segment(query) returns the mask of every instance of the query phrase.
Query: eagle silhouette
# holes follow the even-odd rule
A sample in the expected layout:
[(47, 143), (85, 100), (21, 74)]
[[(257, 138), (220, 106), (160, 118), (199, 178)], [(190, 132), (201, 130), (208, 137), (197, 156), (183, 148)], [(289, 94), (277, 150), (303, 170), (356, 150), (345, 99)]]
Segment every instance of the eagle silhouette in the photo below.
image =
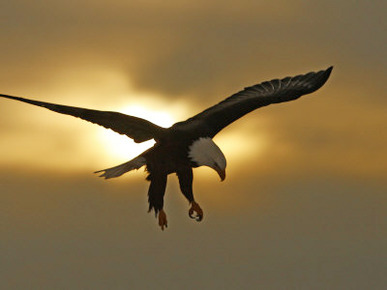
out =
[(144, 119), (115, 112), (94, 110), (50, 103), (2, 94), (0, 96), (42, 107), (58, 113), (70, 115), (97, 124), (133, 139), (137, 144), (152, 139), (156, 140), (154, 146), (133, 159), (123, 164), (96, 172), (106, 179), (118, 177), (127, 172), (145, 166), (148, 173), (147, 179), (150, 183), (148, 194), (149, 211), (153, 210), (158, 218), (158, 223), (162, 230), (168, 226), (166, 214), (163, 208), (167, 177), (170, 173), (176, 173), (178, 178), (181, 191), (190, 203), (189, 216), (197, 221), (202, 221), (204, 212), (194, 198), (192, 189), (193, 177), (193, 168), (201, 166), (207, 166), (215, 170), (223, 181), (226, 176), (226, 158), (218, 146), (212, 140), (217, 133), (230, 124), (255, 109), (272, 104), (295, 100), (304, 95), (312, 93), (324, 85), (331, 73), (333, 66), (325, 70), (263, 82), (246, 88), (198, 114), (184, 121), (176, 123), (169, 128), (160, 127)]

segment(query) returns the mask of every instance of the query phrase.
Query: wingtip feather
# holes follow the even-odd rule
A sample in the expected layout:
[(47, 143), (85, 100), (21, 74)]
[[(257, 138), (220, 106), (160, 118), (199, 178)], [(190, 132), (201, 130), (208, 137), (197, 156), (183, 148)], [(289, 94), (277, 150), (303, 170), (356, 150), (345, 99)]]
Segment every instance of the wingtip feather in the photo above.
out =
[(304, 92), (308, 94), (313, 92), (317, 90), (323, 86), (326, 83), (330, 76), (333, 69), (333, 66), (331, 66), (327, 68), (327, 69), (316, 72), (312, 78), (310, 80), (310, 89), (308, 92)]

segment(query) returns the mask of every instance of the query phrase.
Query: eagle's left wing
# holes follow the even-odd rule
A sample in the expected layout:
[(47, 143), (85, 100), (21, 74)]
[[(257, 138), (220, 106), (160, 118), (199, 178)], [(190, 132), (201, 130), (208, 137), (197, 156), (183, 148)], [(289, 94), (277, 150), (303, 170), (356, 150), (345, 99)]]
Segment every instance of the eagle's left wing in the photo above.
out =
[(221, 130), (228, 125), (250, 112), (260, 107), (266, 106), (270, 104), (295, 100), (303, 95), (311, 93), (322, 87), (329, 77), (333, 67), (332, 66), (327, 69), (293, 77), (288, 77), (281, 79), (276, 79), (258, 84), (247, 88), (227, 98), (221, 102), (209, 108), (187, 120), (174, 125), (176, 129), (180, 128), (191, 132), (197, 136), (194, 137), (213, 137)]

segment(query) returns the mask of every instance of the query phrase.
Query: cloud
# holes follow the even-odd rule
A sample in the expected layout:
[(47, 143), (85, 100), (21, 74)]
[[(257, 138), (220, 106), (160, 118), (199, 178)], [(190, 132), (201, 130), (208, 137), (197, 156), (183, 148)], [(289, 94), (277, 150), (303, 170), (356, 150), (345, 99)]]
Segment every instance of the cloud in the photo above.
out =
[[(247, 1), (238, 5), (224, 5), (223, 1), (205, 5), (199, 4), (167, 5), (151, 2), (126, 4), (120, 1), (108, 7), (102, 1), (89, 5), (82, 2), (75, 7), (71, 4), (38, 2), (33, 5), (23, 1), (18, 7), (13, 4), (8, 4), (5, 22), (8, 29), (4, 34), (10, 39), (2, 49), (7, 54), (6, 65), (12, 75), (14, 66), (25, 68), (17, 71), (40, 80), (58, 72), (64, 66), (70, 64), (73, 69), (84, 66), (95, 67), (105, 64), (126, 74), (138, 89), (154, 90), (168, 97), (178, 97), (182, 95), (193, 95), (198, 99), (204, 100), (211, 96), (226, 97), (230, 89), (239, 89), (241, 85), (249, 85), (268, 77), (292, 73), (294, 69), (315, 69), (331, 64), (332, 55), (327, 55), (323, 50), (326, 46), (326, 35), (317, 34), (306, 25), (302, 16), (309, 7), (297, 1), (290, 4), (285, 1), (278, 1), (273, 4), (252, 3)], [(319, 27), (326, 25), (326, 21), (312, 24)]]
[[(386, 101), (383, 83), (385, 76), (380, 68), (384, 53), (380, 50), (382, 38), (373, 35), (382, 33), (378, 5), (338, 3), (332, 6), (322, 2), (313, 3), (277, 1), (268, 3), (243, 1), (233, 5), (225, 5), (223, 1), (185, 3), (174, 1), (167, 4), (156, 1), (117, 1), (107, 6), (105, 1), (85, 2), (45, 2), (14, 1), (4, 4), (2, 38), (8, 40), (2, 47), (2, 68), (0, 83), (3, 93), (19, 94), (49, 101), (100, 109), (119, 103), (132, 102), (128, 95), (137, 98), (155, 94), (168, 102), (182, 99), (189, 109), (183, 119), (200, 111), (248, 85), (267, 80), (324, 68), (332, 64), (336, 65), (331, 78), (326, 85), (312, 97), (305, 97), (295, 103), (272, 106), (246, 116), (246, 121), (239, 121), (223, 133), (239, 134), (242, 143), (259, 146), (259, 138), (250, 138), (259, 127), (261, 137), (266, 139), (266, 150), (259, 160), (271, 166), (274, 173), (280, 164), (285, 168), (302, 165), (304, 171), (312, 168), (360, 174), (382, 176), (387, 169), (376, 161), (385, 151), (385, 137), (382, 129), (385, 119), (380, 108)], [(69, 161), (75, 156), (89, 156), (87, 140), (79, 138), (75, 141), (69, 136), (84, 135), (92, 129), (85, 125), (84, 133), (74, 127), (79, 120), (72, 121), (2, 100), (2, 108), (9, 108), (0, 117), (2, 134), (7, 141), (1, 143), (4, 152), (28, 142), (38, 156), (42, 150), (53, 156), (58, 149)], [(374, 17), (359, 12), (359, 7)], [(46, 124), (49, 117), (52, 125)], [(233, 149), (232, 156), (238, 156)]]

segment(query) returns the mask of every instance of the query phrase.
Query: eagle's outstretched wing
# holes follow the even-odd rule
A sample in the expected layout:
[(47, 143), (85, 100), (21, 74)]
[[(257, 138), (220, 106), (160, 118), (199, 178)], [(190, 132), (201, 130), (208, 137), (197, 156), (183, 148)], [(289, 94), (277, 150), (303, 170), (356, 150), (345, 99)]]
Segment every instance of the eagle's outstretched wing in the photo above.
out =
[(207, 109), (183, 122), (177, 123), (174, 128), (179, 129), (188, 130), (199, 137), (213, 137), (221, 130), (228, 125), (250, 112), (260, 107), (266, 106), (270, 104), (284, 102), (294, 100), (303, 95), (311, 93), (320, 88), (327, 80), (333, 68), (332, 66), (327, 69), (293, 77), (288, 77), (281, 79), (276, 79), (258, 84), (247, 88), (227, 98), (221, 102)]
[(32, 100), (24, 98), (1, 94), (0, 95), (1, 97), (16, 100), (43, 107), (56, 112), (73, 116), (97, 124), (121, 134), (126, 135), (131, 138), (137, 143), (143, 142), (152, 139), (159, 139), (165, 130), (165, 128), (160, 127), (144, 119), (115, 112), (94, 110), (55, 104)]

